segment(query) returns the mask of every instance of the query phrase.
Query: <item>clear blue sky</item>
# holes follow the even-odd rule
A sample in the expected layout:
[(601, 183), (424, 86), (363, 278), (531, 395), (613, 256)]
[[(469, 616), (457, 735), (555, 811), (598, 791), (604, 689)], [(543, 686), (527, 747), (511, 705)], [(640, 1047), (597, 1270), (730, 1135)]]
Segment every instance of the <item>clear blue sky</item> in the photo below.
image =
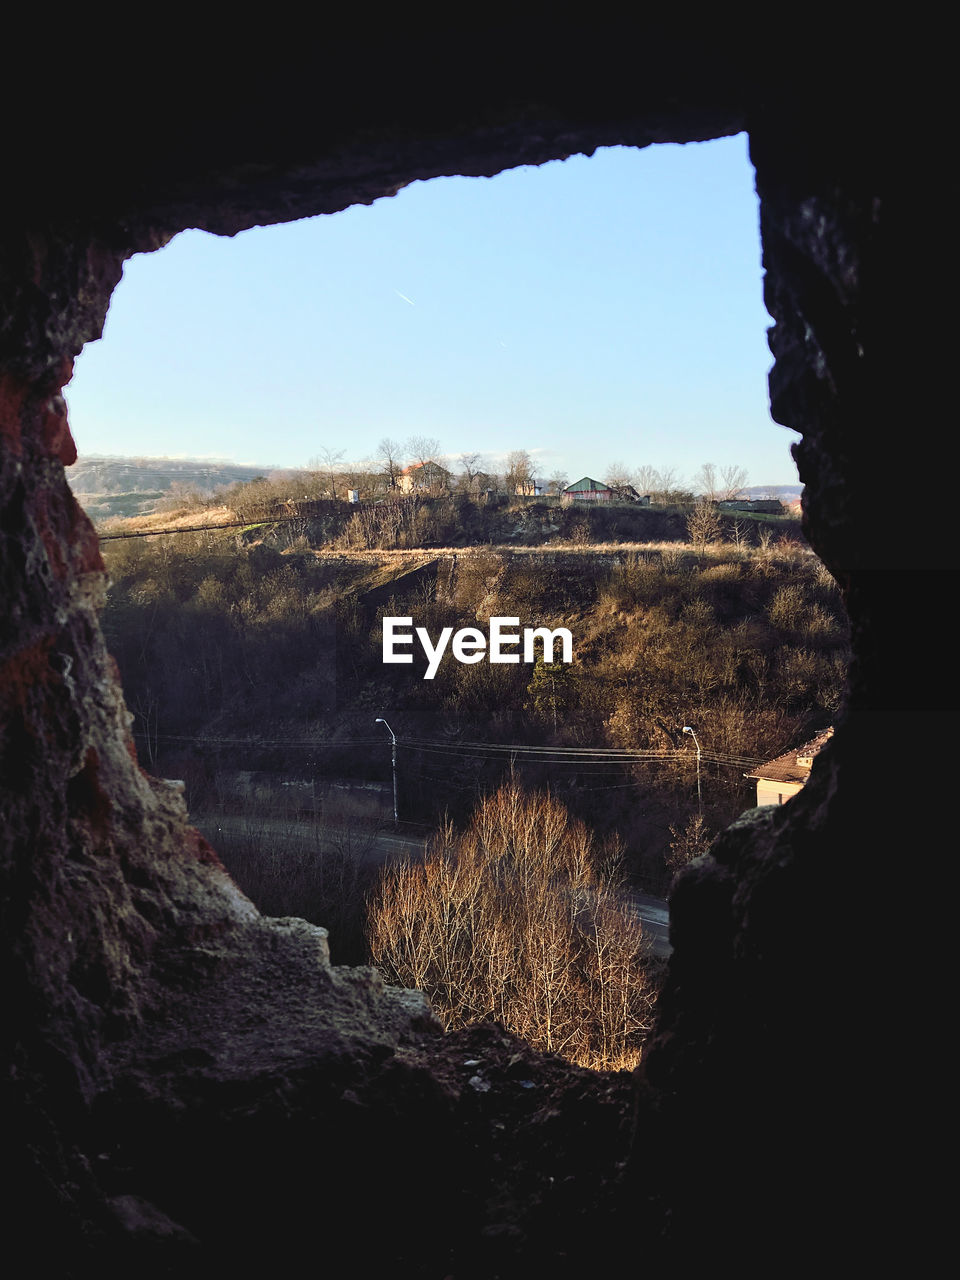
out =
[(525, 448), (534, 457), (538, 474), (601, 475), (610, 461), (673, 467), (689, 478), (703, 462), (744, 464), (751, 484), (797, 483), (788, 444), (796, 437), (769, 418), (766, 379), (769, 364), (753, 174), (742, 136), (701, 144), (609, 149), (538, 167), (517, 168), (491, 179), (447, 178), (419, 182), (370, 206), (224, 238), (188, 230), (160, 251), (129, 260), (111, 306), (103, 338), (84, 349), (66, 394), (80, 454), (192, 455), (283, 467), (306, 466), (325, 446), (355, 461), (372, 456), (381, 437), (436, 436), (445, 455), (481, 450), (493, 468), (507, 450)]

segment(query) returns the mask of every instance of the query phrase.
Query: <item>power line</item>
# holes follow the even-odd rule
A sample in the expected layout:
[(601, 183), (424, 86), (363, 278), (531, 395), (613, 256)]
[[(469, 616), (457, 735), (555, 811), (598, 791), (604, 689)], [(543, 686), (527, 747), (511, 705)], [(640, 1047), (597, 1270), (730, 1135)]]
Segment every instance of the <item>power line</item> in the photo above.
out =
[(284, 738), (269, 739), (256, 738), (215, 737), (195, 735), (156, 734), (146, 729), (136, 728), (133, 733), (157, 741), (199, 744), (209, 746), (239, 746), (243, 747), (280, 746), (311, 750), (327, 748), (334, 749), (358, 746), (381, 745), (384, 739), (376, 737), (336, 741)]
[[(488, 743), (467, 741), (455, 742), (440, 742), (428, 739), (410, 738), (398, 738), (398, 742), (416, 749), (447, 750), (458, 753), (505, 753), (560, 758), (581, 759), (609, 763), (692, 758), (691, 752), (680, 749), (635, 749), (623, 748), (540, 746), (521, 744)], [(761, 764), (761, 760), (722, 752), (703, 750), (700, 755), (711, 762), (736, 766)]]
[(687, 755), (687, 752), (674, 749), (668, 751), (656, 749), (607, 748), (587, 746), (580, 747), (542, 746), (527, 744), (512, 744), (468, 741), (439, 741), (414, 737), (402, 740), (408, 745), (445, 746), (458, 749), (463, 748), (516, 752), (521, 751), (528, 753), (546, 753), (554, 755), (589, 755), (593, 757), (607, 756), (636, 758), (644, 756), (659, 757), (667, 755)]
[(398, 744), (420, 753), (455, 759), (471, 759), (480, 761), (505, 763), (517, 761), (533, 764), (564, 766), (584, 769), (591, 765), (608, 769), (616, 766), (648, 762), (668, 762), (678, 758), (669, 754), (640, 757), (636, 756), (610, 757), (582, 755), (574, 756), (553, 755), (518, 751), (481, 752), (476, 750), (413, 745), (398, 739)]
[[(423, 753), (466, 759), (489, 760), (509, 758), (524, 759), (545, 764), (588, 765), (611, 765), (693, 759), (691, 752), (675, 749), (655, 750), (582, 747), (544, 747), (522, 744), (441, 741), (397, 736), (398, 745)], [(153, 734), (144, 729), (136, 729), (135, 734), (155, 741), (193, 743), (206, 746), (275, 747), (315, 750), (347, 750), (352, 747), (382, 745), (384, 739), (377, 737), (332, 741), (289, 738), (257, 739), (187, 735)], [(704, 751), (700, 756), (712, 763), (738, 768), (761, 764), (761, 760)]]

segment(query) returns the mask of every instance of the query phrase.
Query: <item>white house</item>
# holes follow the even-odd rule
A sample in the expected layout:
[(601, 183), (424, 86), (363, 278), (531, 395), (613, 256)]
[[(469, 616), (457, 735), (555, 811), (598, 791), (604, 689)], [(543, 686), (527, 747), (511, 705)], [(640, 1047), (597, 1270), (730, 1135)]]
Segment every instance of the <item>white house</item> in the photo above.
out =
[(757, 805), (782, 804), (802, 789), (809, 777), (814, 758), (834, 734), (834, 727), (829, 727), (807, 743), (760, 766), (754, 771), (743, 776), (757, 780)]

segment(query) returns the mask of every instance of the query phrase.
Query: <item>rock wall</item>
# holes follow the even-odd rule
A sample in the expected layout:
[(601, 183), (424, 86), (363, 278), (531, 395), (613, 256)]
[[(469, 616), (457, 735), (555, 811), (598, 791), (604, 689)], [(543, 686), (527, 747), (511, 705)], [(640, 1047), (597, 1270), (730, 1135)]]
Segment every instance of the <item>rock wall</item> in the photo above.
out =
[[(690, 33), (638, 25), (529, 31), (517, 24), (510, 31), (329, 33), (318, 63), (185, 55), (156, 73), (99, 51), (85, 72), (114, 93), (85, 122), (85, 141), (48, 162), (49, 141), (35, 118), (10, 106), (9, 195), (0, 217), (0, 568), (4, 614), (0, 645), (1, 866), (4, 919), (4, 1159), (15, 1189), (9, 1241), (29, 1247), (41, 1274), (194, 1273), (215, 1264), (241, 1270), (318, 1240), (328, 1252), (352, 1248), (358, 1274), (531, 1275), (532, 1240), (554, 1271), (604, 1254), (595, 1229), (671, 1265), (697, 1254), (781, 1271), (784, 1258), (859, 1257), (903, 1190), (888, 1144), (912, 1128), (902, 1094), (918, 1073), (883, 1091), (890, 1030), (909, 1008), (902, 940), (889, 923), (889, 878), (905, 846), (936, 842), (937, 816), (921, 812), (889, 759), (932, 737), (943, 703), (936, 642), (914, 622), (928, 611), (929, 576), (916, 573), (911, 542), (879, 544), (871, 505), (889, 467), (876, 431), (901, 424), (918, 380), (907, 327), (891, 303), (906, 247), (892, 215), (885, 88), (856, 48), (823, 64), (823, 44), (802, 40), (795, 63), (749, 66), (737, 29)], [(385, 989), (370, 972), (331, 969), (321, 929), (257, 917), (189, 823), (176, 793), (138, 767), (120, 690), (96, 620), (104, 578), (95, 536), (63, 479), (74, 453), (61, 392), (82, 344), (97, 337), (125, 256), (158, 247), (186, 225), (225, 234), (387, 196), (409, 181), (447, 173), (486, 174), (598, 147), (719, 137), (748, 125), (761, 202), (774, 416), (804, 434), (798, 452), (809, 537), (846, 589), (857, 655), (846, 715), (797, 801), (738, 822), (678, 886), (673, 903), (673, 958), (654, 1043), (638, 1079), (633, 1157), (584, 1217), (532, 1175), (509, 1132), (481, 1166), (506, 1189), (499, 1200), (457, 1174), (505, 1120), (467, 1108), (440, 1068), (447, 1053), (418, 997)], [(577, 1111), (543, 1111), (543, 1150), (583, 1152)], [(50, 72), (46, 108), (72, 119), (74, 83)], [(356, 1233), (358, 1195), (368, 1224)]]

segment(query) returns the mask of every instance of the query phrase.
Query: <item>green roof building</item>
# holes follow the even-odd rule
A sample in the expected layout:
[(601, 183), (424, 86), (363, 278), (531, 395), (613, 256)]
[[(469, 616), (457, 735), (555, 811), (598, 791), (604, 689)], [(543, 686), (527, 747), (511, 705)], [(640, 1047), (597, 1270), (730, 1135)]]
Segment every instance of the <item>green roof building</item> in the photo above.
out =
[(568, 502), (575, 501), (608, 502), (612, 500), (614, 496), (613, 490), (607, 485), (588, 476), (586, 476), (564, 489), (561, 495), (562, 500)]

